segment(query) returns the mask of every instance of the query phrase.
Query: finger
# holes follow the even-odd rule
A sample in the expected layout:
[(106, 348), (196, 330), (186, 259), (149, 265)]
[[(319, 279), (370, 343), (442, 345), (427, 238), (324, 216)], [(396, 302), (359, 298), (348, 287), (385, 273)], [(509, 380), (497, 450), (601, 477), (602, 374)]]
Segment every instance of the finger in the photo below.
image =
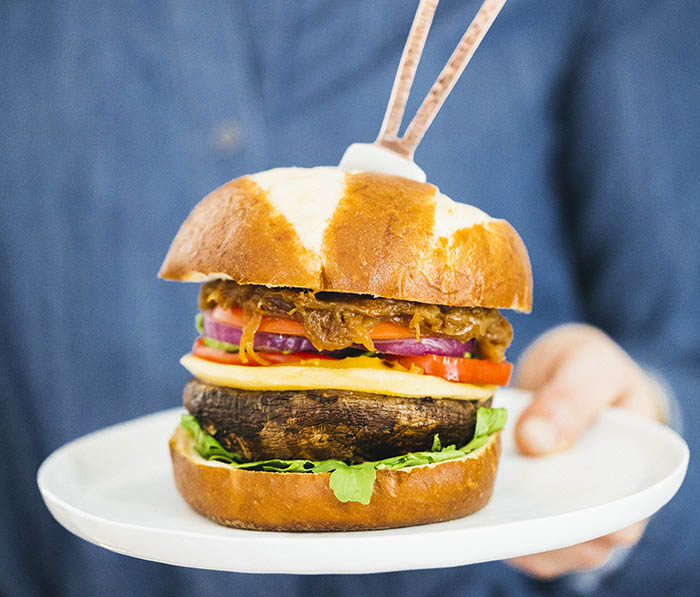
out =
[(526, 455), (539, 455), (563, 450), (569, 448), (605, 407), (614, 403), (625, 393), (630, 377), (628, 370), (629, 365), (626, 355), (615, 345), (585, 336), (577, 343), (572, 342), (568, 349), (552, 358), (557, 364), (544, 384), (535, 390), (532, 403), (524, 411), (516, 425), (515, 432), (516, 442), (520, 450)]
[(596, 568), (602, 565), (612, 553), (612, 546), (601, 543), (598, 539), (569, 547), (520, 557), (509, 560), (508, 563), (523, 571), (529, 575), (542, 580), (549, 580), (568, 573)]
[(630, 526), (600, 538), (596, 540), (612, 548), (622, 546), (628, 547), (636, 544), (641, 538), (644, 532), (648, 520), (644, 520)]
[(654, 419), (663, 422), (667, 422), (668, 416), (668, 398), (664, 398), (667, 394), (663, 387), (657, 382), (653, 380), (643, 371), (639, 369), (638, 378), (639, 382), (635, 384), (617, 401), (615, 405), (642, 416)]
[(619, 547), (628, 547), (637, 543), (641, 537), (648, 521), (644, 520), (623, 529), (602, 537), (569, 547), (511, 559), (507, 562), (534, 577), (541, 579), (551, 579), (571, 572), (592, 569), (602, 566), (607, 560), (615, 549)]
[(586, 324), (569, 324), (560, 326), (543, 334), (529, 347), (518, 361), (514, 383), (519, 388), (534, 391), (544, 386), (552, 377), (563, 360), (577, 347), (584, 342), (591, 343), (598, 348), (594, 351), (602, 357), (605, 353), (609, 371), (617, 363), (616, 372), (625, 374), (627, 380), (634, 380), (614, 404), (637, 414), (663, 421), (667, 408), (658, 395), (665, 393), (657, 381), (649, 377), (631, 360), (627, 354), (599, 329)]
[(519, 388), (532, 391), (544, 385), (546, 381), (550, 379), (558, 363), (571, 348), (571, 329), (578, 326), (571, 325), (555, 328), (537, 338), (524, 353), (517, 363), (514, 385)]

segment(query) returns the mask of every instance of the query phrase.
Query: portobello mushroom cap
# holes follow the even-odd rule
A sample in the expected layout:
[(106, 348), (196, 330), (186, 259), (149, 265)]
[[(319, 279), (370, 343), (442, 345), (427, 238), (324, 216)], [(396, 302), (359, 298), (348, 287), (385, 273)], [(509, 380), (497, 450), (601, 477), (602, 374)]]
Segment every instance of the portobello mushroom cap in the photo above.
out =
[(278, 391), (252, 391), (220, 386), (192, 379), (184, 389), (184, 403), (189, 413), (197, 418), (201, 426), (228, 450), (238, 454), (247, 461), (274, 459), (304, 459), (315, 460), (336, 459), (354, 462), (377, 460), (410, 452), (431, 450), (435, 434), (439, 434), (442, 445), (464, 445), (473, 437), (477, 408), (490, 406), (491, 398), (480, 401), (403, 397), (331, 389)]

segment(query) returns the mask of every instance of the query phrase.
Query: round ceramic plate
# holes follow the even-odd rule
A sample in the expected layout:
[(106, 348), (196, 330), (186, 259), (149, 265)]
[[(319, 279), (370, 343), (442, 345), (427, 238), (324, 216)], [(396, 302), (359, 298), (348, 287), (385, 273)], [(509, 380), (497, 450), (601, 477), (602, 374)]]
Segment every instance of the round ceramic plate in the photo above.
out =
[(379, 572), (455, 566), (505, 558), (564, 547), (610, 533), (651, 515), (673, 497), (684, 477), (689, 457), (687, 445), (675, 432), (659, 424), (613, 409), (605, 412), (594, 427), (568, 452), (545, 458), (529, 459), (517, 454), (512, 437), (513, 424), (528, 401), (527, 395), (502, 389), (493, 402), (509, 409), (509, 423), (504, 431), (504, 448), (494, 494), (489, 504), (476, 514), (451, 522), (391, 530), (337, 533), (284, 533), (237, 530), (216, 525), (192, 511), (181, 498), (173, 483), (167, 441), (179, 421), (180, 409), (168, 410), (111, 427), (71, 442), (50, 455), (38, 470), (38, 484), (45, 502), (56, 520), (74, 534), (117, 553), (184, 566), (237, 572), (317, 574)]

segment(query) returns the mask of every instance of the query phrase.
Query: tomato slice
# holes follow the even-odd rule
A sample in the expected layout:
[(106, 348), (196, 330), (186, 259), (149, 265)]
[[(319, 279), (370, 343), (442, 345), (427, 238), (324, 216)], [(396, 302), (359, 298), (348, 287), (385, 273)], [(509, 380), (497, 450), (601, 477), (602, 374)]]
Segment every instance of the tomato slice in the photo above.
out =
[[(193, 344), (192, 353), (197, 356), (204, 359), (220, 363), (227, 364), (253, 366), (259, 366), (259, 364), (249, 357), (248, 362), (244, 363), (241, 359), (238, 352), (233, 353), (210, 347), (206, 345), (201, 337), (198, 337)], [(269, 353), (257, 352), (258, 355), (271, 364), (287, 364), (301, 361), (314, 359), (335, 360), (334, 358), (323, 354), (309, 352), (284, 354), (282, 353)]]
[(413, 366), (421, 368), (424, 374), (441, 377), (447, 380), (464, 383), (479, 384), (507, 385), (510, 379), (513, 364), (506, 362), (497, 363), (480, 359), (469, 359), (458, 357), (451, 357), (435, 355), (425, 355), (421, 356), (388, 356), (384, 359), (396, 362), (409, 370)]
[[(257, 331), (271, 333), (301, 336), (306, 336), (303, 324), (292, 319), (268, 317), (263, 316), (259, 327)], [(370, 333), (370, 337), (377, 340), (407, 338), (415, 337), (415, 332), (407, 327), (388, 322), (384, 322), (376, 325)], [(244, 325), (242, 308), (238, 307), (226, 309), (217, 306), (212, 310), (211, 317), (218, 322), (242, 328)]]
[(370, 337), (374, 340), (383, 340), (409, 338), (416, 338), (416, 332), (405, 326), (401, 326), (391, 322), (383, 322), (374, 326), (374, 327), (370, 332)]
[[(305, 332), (303, 324), (292, 319), (280, 318), (275, 318), (263, 316), (257, 331), (262, 332), (281, 334), (300, 336), (304, 336)], [(243, 311), (241, 307), (235, 307), (227, 310), (217, 306), (212, 310), (211, 317), (216, 321), (240, 328), (244, 328)]]

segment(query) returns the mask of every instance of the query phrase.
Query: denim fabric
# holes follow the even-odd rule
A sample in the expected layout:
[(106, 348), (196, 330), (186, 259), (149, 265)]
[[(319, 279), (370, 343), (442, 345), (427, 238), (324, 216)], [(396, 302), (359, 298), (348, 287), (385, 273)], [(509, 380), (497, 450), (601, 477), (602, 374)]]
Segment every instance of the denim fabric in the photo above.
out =
[[(387, 595), (550, 595), (564, 591), (563, 582), (537, 583), (498, 562), (453, 569), (348, 577), (259, 576), (196, 571), (127, 558), (86, 543), (62, 529), (43, 506), (35, 484), (36, 467), (53, 450), (70, 439), (109, 424), (178, 405), (187, 375), (176, 361), (192, 342), (197, 287), (163, 282), (154, 277), (171, 239), (195, 202), (213, 188), (238, 175), (277, 166), (335, 164), (350, 141), (371, 141), (377, 133), (415, 1), (189, 2), (64, 0), (56, 2), (10, 0), (0, 3), (0, 330), (0, 411), (4, 456), (0, 461), (0, 594), (7, 595)], [(665, 375), (683, 407), (687, 439), (694, 454), (700, 452), (700, 267), (700, 14), (696, 0), (514, 0), (507, 5), (419, 148), (415, 159), (446, 194), (509, 220), (526, 241), (534, 267), (535, 303), (531, 316), (507, 314), (516, 329), (511, 360), (538, 334), (561, 322), (587, 321), (602, 327), (637, 359)], [(597, 586), (598, 595), (700, 594), (699, 466), (693, 458), (685, 485), (655, 519), (626, 564)], [(407, 111), (413, 112), (478, 7), (476, 0), (444, 0), (440, 5)]]

